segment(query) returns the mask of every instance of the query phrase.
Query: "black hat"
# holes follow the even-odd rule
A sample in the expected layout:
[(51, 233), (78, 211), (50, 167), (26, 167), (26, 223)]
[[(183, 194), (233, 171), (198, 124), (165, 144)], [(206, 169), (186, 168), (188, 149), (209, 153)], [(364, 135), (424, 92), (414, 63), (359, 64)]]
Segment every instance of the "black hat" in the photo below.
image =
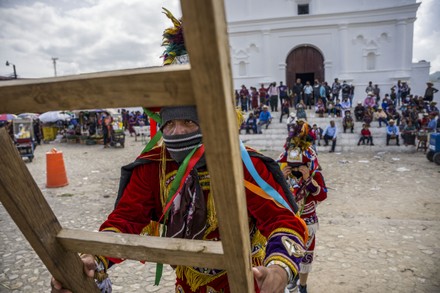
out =
[(161, 130), (165, 124), (169, 121), (178, 119), (183, 120), (189, 120), (193, 121), (197, 124), (199, 124), (199, 121), (196, 108), (195, 106), (172, 106), (168, 107), (165, 107), (161, 108), (160, 113), (162, 119)]

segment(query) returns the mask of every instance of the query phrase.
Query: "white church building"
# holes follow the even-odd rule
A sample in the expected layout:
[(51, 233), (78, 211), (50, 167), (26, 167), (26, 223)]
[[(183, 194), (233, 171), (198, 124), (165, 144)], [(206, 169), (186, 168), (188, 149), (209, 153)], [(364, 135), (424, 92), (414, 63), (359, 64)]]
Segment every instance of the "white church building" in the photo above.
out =
[(429, 76), (430, 63), (425, 61), (413, 63), (413, 36), (417, 10), (420, 4), (413, 0), (270, 0), (225, 0), (234, 86), (237, 90), (242, 85), (259, 87), (261, 83), (282, 82), (290, 87), (299, 76), (304, 84), (308, 79), (312, 85), (315, 78), (321, 81), (326, 81), (331, 85), (335, 78), (352, 83), (356, 88), (355, 99), (364, 99), (365, 89), (369, 81), (379, 85), (383, 97), (398, 80), (406, 81), (410, 84), (412, 94), (423, 95)]

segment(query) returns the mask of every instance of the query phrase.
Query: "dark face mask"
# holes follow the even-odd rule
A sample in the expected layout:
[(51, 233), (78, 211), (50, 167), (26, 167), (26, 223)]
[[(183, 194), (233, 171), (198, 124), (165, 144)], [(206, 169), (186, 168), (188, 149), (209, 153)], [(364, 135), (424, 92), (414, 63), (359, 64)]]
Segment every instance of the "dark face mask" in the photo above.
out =
[(303, 176), (302, 172), (298, 171), (291, 171), (291, 176), (296, 178), (299, 179)]

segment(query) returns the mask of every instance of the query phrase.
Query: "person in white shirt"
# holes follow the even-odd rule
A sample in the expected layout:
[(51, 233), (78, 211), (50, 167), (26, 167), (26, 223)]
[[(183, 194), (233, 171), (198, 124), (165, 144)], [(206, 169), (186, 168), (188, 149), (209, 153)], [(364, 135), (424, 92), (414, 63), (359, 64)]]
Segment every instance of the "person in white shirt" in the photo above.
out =
[(308, 107), (310, 110), (311, 108), (313, 97), (313, 87), (311, 86), (309, 81), (307, 81), (305, 86), (304, 87), (303, 92), (304, 90), (304, 100), (306, 107), (306, 109), (308, 105)]

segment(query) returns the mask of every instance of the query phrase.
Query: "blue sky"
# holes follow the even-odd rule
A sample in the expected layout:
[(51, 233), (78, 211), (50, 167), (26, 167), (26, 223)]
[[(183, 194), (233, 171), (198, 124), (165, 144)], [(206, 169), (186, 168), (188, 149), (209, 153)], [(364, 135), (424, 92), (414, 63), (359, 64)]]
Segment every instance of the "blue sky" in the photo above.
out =
[[(162, 30), (172, 24), (160, 11), (163, 5), (180, 17), (180, 3), (176, 0), (65, 0), (0, 0), (0, 71), (0, 75), (8, 76), (12, 74), (12, 67), (4, 65), (6, 61), (15, 64), (18, 76), (25, 78), (48, 77), (54, 76), (52, 57), (57, 57), (56, 67), (58, 76), (101, 71), (162, 65), (160, 57), (164, 49), (160, 47)], [(415, 24), (413, 61), (425, 60), (431, 62), (431, 72), (440, 71), (440, 6), (437, 0), (423, 0), (418, 12)]]

